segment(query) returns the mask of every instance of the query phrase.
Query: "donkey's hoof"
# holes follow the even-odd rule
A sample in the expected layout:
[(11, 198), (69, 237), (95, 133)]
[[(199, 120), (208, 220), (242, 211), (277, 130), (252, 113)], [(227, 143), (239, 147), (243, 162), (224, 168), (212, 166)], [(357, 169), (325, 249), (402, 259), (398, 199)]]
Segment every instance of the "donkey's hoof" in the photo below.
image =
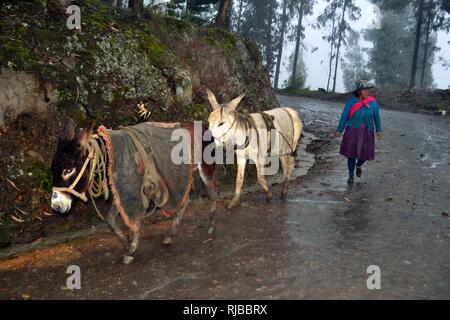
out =
[(234, 197), (233, 200), (232, 199), (228, 205), (228, 210), (230, 210), (237, 206), (239, 203), (241, 199)]
[(269, 202), (272, 200), (273, 196), (272, 192), (268, 192), (266, 195), (266, 201)]
[(214, 234), (216, 227), (214, 226), (210, 226), (208, 230), (208, 234), (212, 235), (213, 234)]
[(173, 238), (168, 236), (166, 236), (163, 241), (163, 245), (172, 245), (173, 243)]
[(288, 194), (283, 192), (280, 197), (281, 200), (286, 200), (287, 196), (287, 195)]
[(125, 255), (123, 261), (124, 264), (128, 265), (132, 263), (133, 263), (134, 259), (134, 257), (133, 256)]
[(230, 202), (228, 206), (228, 210), (230, 210), (237, 206), (239, 204), (239, 200), (235, 200), (235, 199), (231, 201)]

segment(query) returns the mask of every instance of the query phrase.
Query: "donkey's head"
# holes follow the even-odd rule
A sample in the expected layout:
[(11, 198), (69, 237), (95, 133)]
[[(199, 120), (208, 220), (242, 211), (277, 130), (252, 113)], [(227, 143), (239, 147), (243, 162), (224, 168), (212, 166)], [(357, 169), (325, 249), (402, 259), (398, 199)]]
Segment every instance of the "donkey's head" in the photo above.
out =
[[(65, 125), (62, 136), (59, 137), (57, 149), (53, 158), (51, 167), (53, 178), (53, 188), (68, 188), (79, 178), (78, 182), (73, 186), (73, 190), (81, 194), (85, 192), (87, 188), (87, 171), (81, 174), (81, 177), (78, 177), (86, 160), (87, 156), (85, 147), (93, 131), (94, 123), (89, 126), (76, 135), (74, 122), (70, 120)], [(72, 194), (68, 192), (53, 190), (51, 202), (51, 208), (61, 214), (67, 214), (70, 210), (74, 199)]]
[(219, 104), (214, 94), (209, 90), (207, 90), (208, 99), (213, 109), (213, 110), (209, 117), (209, 128), (218, 145), (222, 145), (226, 143), (230, 135), (233, 128), (236, 123), (237, 115), (236, 109), (243, 98), (244, 98), (245, 94), (243, 94), (229, 102), (230, 103)]

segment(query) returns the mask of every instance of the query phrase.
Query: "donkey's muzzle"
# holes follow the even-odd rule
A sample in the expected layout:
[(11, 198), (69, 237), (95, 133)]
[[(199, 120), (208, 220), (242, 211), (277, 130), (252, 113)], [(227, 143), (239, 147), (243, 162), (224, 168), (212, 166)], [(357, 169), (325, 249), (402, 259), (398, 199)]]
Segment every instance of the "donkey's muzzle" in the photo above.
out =
[(72, 203), (72, 198), (68, 195), (64, 193), (56, 191), (54, 191), (52, 195), (51, 204), (52, 209), (60, 214), (64, 216), (65, 215), (70, 211)]

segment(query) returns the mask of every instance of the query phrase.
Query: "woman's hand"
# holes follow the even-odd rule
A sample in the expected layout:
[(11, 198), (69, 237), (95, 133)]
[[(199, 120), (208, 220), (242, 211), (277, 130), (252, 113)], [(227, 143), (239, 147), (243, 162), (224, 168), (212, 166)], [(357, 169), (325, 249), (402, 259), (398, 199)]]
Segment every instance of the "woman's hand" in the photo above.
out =
[(334, 137), (337, 138), (341, 136), (343, 134), (341, 132), (337, 131), (336, 133), (335, 131)]
[(380, 140), (381, 140), (382, 136), (382, 133), (381, 132), (377, 132), (376, 135), (377, 139)]

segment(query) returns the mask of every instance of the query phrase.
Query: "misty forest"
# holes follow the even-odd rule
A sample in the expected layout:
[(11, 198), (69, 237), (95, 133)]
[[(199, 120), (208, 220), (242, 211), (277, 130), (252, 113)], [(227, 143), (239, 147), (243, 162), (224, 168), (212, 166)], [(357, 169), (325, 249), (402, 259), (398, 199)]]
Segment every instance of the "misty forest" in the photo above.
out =
[[(362, 17), (358, 1), (344, 0), (326, 0), (326, 6), (312, 22), (305, 24), (306, 17), (312, 14), (317, 1), (311, 0), (245, 0), (225, 1), (204, 0), (172, 1), (160, 7), (166, 14), (201, 24), (217, 23), (256, 42), (261, 53), (265, 65), (271, 77), (273, 87), (277, 89), (305, 89), (305, 81), (308, 75), (308, 69), (303, 60), (304, 53), (313, 54), (317, 48), (304, 45), (303, 40), (308, 28), (318, 29), (329, 44), (327, 82), (317, 85), (335, 93), (337, 81), (342, 81), (347, 92), (352, 90), (356, 79), (365, 79), (373, 82), (380, 88), (410, 89), (419, 88), (437, 88), (432, 71), (433, 64), (440, 64), (446, 68), (449, 62), (448, 52), (443, 52), (437, 45), (437, 34), (440, 30), (448, 34), (450, 26), (450, 2), (446, 0), (391, 1), (387, 0), (374, 0), (370, 2), (380, 8), (380, 21), (372, 21), (380, 27), (358, 30), (352, 29), (352, 22), (367, 18)], [(281, 84), (280, 75), (282, 63), (287, 64), (288, 79)], [(361, 38), (372, 43), (372, 48), (361, 48), (360, 43)], [(286, 51), (287, 44), (292, 44), (294, 49), (290, 52)], [(117, 2), (117, 6), (122, 7), (123, 3)], [(159, 7), (150, 2), (149, 6)], [(133, 1), (128, 6), (134, 6)], [(376, 16), (370, 18), (376, 20)], [(342, 80), (340, 74), (342, 68)]]

